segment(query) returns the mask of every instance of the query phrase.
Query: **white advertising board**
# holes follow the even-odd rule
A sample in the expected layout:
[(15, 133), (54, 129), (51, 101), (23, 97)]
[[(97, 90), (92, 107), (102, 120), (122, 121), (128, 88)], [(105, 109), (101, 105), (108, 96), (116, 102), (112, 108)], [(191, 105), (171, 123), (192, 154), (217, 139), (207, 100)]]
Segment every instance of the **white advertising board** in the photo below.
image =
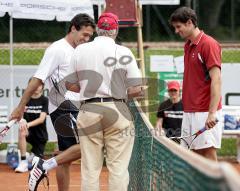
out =
[[(24, 90), (26, 87), (29, 79), (35, 72), (37, 68), (37, 66), (26, 66), (20, 65), (22, 66), (14, 66), (13, 69), (13, 77), (14, 75), (13, 84), (13, 88), (12, 92), (13, 96), (13, 105), (16, 106), (19, 102)], [(9, 115), (11, 111), (10, 104), (10, 98), (11, 94), (10, 87), (10, 73), (11, 71), (9, 66), (3, 66), (5, 65), (0, 66), (0, 107), (7, 106), (7, 110), (8, 114)], [(49, 141), (56, 141), (56, 134), (51, 123), (50, 117), (48, 115), (47, 120), (47, 128), (49, 136)], [(19, 129), (13, 127), (8, 134), (4, 139), (4, 142), (10, 142), (11, 134), (12, 132), (14, 136), (14, 141), (16, 141), (17, 143), (18, 134), (17, 130)], [(43, 94), (47, 95), (47, 90), (45, 89)]]

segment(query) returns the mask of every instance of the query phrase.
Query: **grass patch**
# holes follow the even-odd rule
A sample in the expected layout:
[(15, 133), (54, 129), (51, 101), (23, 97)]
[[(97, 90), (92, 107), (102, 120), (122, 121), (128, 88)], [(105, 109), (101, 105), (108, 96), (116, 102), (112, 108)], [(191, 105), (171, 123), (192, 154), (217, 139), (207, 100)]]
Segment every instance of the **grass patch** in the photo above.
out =
[[(40, 62), (43, 56), (45, 50), (43, 49), (14, 49), (13, 54), (13, 61), (14, 65), (38, 65)], [(0, 65), (10, 65), (10, 57), (9, 59), (10, 54), (9, 50), (5, 49), (1, 49), (0, 52), (1, 57), (0, 58)]]
[(7, 143), (1, 143), (0, 146), (0, 150), (3, 150), (7, 148)]
[(222, 148), (218, 150), (218, 156), (237, 156), (237, 145), (236, 140), (237, 142), (236, 138), (223, 138), (222, 141)]
[(240, 50), (224, 50), (222, 53), (222, 62), (225, 63), (240, 63), (240, 59), (239, 54), (240, 56)]
[[(222, 141), (222, 148), (218, 150), (218, 156), (227, 157), (225, 156), (232, 157), (236, 157), (237, 155), (236, 139), (234, 138), (223, 138)], [(52, 142), (48, 142), (46, 145), (45, 150), (45, 155), (49, 155), (49, 156), (54, 152), (56, 147), (56, 143)], [(7, 143), (4, 143), (0, 144), (0, 150), (3, 150), (7, 148)], [(31, 149), (31, 145), (29, 143), (27, 146), (27, 150), (29, 153)]]
[[(15, 48), (13, 52), (13, 61), (14, 65), (38, 65), (40, 62), (43, 56), (45, 49), (21, 49)], [(148, 49), (146, 50), (145, 51), (145, 57), (146, 69), (148, 69), (150, 64), (150, 55), (173, 55), (174, 57), (183, 55), (183, 49), (162, 49), (154, 50)], [(222, 59), (223, 63), (236, 63), (240, 62), (240, 57), (237, 55), (240, 55), (240, 50), (232, 50), (224, 49), (223, 52)], [(0, 65), (9, 65), (10, 61), (9, 57), (11, 52), (7, 49), (0, 49)], [(136, 50), (134, 49), (133, 51), (136, 56)]]
[[(44, 154), (46, 155), (50, 155), (54, 152), (56, 147), (56, 143), (54, 142), (47, 142), (47, 145), (46, 143)], [(0, 145), (0, 150), (8, 149), (7, 148), (8, 143), (3, 143), (1, 144)], [(28, 142), (27, 147), (27, 152), (31, 152), (31, 149), (32, 147)], [(16, 142), (15, 144), (17, 144)]]

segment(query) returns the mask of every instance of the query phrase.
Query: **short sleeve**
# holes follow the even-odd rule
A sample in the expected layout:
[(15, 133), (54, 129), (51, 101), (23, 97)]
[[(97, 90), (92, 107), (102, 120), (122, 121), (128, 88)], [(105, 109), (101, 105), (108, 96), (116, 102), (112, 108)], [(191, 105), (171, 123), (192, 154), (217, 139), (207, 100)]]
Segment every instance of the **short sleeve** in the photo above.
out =
[(48, 78), (56, 69), (60, 64), (61, 61), (65, 59), (62, 58), (63, 54), (61, 54), (61, 50), (59, 50), (54, 47), (51, 47), (50, 45), (50, 47), (46, 49), (46, 50), (39, 66), (34, 76), (35, 77), (43, 81), (43, 84)]
[(202, 50), (203, 50), (203, 57), (204, 61), (206, 64), (208, 70), (215, 66), (219, 67), (221, 70), (221, 48), (219, 44), (214, 40), (212, 39), (205, 43)]
[(130, 50), (128, 50), (128, 55), (130, 59), (131, 57), (131, 61), (130, 63), (126, 65), (127, 71), (126, 78), (127, 76), (127, 87), (134, 86), (142, 85), (142, 76), (137, 64), (136, 60), (134, 56)]
[(48, 101), (49, 103), (48, 98), (43, 96), (43, 103), (42, 107), (43, 105), (41, 113), (42, 112), (44, 112), (48, 114)]
[(68, 70), (67, 74), (68, 72), (68, 74), (66, 78), (66, 81), (72, 83), (80, 82), (79, 81), (77, 70), (77, 51), (75, 48), (73, 55), (72, 55), (70, 64)]
[(164, 107), (164, 103), (160, 104), (160, 106), (158, 108), (157, 117), (160, 118), (164, 118), (164, 113), (163, 109)]

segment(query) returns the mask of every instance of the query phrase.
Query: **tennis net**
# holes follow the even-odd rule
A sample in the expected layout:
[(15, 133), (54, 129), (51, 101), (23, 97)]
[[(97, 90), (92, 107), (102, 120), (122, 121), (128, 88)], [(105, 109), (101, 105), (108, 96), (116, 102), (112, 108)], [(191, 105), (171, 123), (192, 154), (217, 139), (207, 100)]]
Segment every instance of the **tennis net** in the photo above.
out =
[(139, 107), (137, 102), (130, 102), (129, 107), (135, 121), (135, 139), (133, 151), (129, 167), (130, 182), (128, 190), (131, 191), (207, 191), (217, 191), (240, 190), (240, 176), (231, 165), (224, 162), (215, 163), (215, 162), (208, 160), (192, 152), (181, 147), (163, 136), (158, 136), (150, 123)]

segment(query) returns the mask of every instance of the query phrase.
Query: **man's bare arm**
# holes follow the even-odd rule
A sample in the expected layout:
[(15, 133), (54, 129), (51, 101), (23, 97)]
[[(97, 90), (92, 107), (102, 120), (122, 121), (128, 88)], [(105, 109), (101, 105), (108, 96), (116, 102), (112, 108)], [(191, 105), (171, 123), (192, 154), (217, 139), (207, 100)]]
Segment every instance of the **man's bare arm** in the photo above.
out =
[(65, 85), (67, 90), (78, 93), (80, 92), (80, 85), (77, 83), (71, 83), (67, 81), (66, 80)]
[(213, 67), (209, 72), (211, 79), (211, 87), (210, 89), (211, 95), (210, 99), (209, 112), (216, 112), (218, 107), (221, 96), (221, 73), (219, 68), (217, 67)]
[(157, 128), (161, 129), (162, 127), (163, 122), (163, 118), (158, 118), (156, 124), (156, 128)]
[(211, 80), (210, 93), (210, 97), (209, 112), (208, 117), (206, 122), (206, 126), (209, 128), (211, 128), (215, 126), (216, 125), (216, 121), (215, 114), (218, 108), (219, 102), (221, 98), (221, 72), (219, 68), (217, 67), (212, 67), (209, 72)]
[(43, 124), (46, 119), (47, 115), (47, 113), (45, 112), (41, 112), (39, 117), (36, 119), (30, 122), (28, 122), (28, 126), (27, 124), (28, 128), (34, 127), (40, 124)]

